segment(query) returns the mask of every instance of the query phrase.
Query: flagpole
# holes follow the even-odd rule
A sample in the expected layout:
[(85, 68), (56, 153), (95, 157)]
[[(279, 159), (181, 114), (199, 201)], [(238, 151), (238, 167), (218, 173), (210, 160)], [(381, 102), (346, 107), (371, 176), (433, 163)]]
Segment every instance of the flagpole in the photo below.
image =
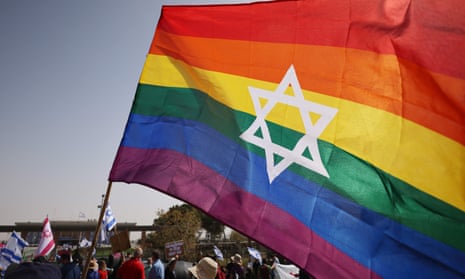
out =
[(89, 267), (90, 261), (92, 257), (92, 253), (94, 250), (96, 246), (97, 241), (101, 227), (101, 225), (108, 202), (111, 190), (112, 185), (112, 181), (109, 181), (106, 192), (105, 196), (101, 209), (99, 219), (97, 223), (96, 231), (95, 231), (93, 240), (89, 251), (87, 257), (83, 272), (81, 275), (81, 279), (85, 279), (86, 278)]

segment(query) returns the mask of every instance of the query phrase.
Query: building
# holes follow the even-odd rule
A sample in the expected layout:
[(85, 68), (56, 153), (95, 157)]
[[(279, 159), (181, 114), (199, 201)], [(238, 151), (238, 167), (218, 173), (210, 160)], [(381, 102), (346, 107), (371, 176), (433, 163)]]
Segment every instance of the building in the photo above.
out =
[[(92, 242), (97, 226), (97, 220), (77, 221), (56, 221), (50, 220), (50, 223), (54, 237), (55, 242), (59, 245), (67, 244), (72, 245), (76, 245), (84, 238)], [(15, 231), (21, 234), (21, 237), (27, 241), (31, 245), (38, 244), (40, 240), (43, 226), (43, 222), (16, 222), (15, 225), (6, 225), (0, 226), (0, 232), (10, 232)], [(154, 225), (145, 225), (139, 226), (135, 223), (117, 223), (117, 231), (142, 232), (142, 238), (144, 238), (147, 231), (155, 231)]]

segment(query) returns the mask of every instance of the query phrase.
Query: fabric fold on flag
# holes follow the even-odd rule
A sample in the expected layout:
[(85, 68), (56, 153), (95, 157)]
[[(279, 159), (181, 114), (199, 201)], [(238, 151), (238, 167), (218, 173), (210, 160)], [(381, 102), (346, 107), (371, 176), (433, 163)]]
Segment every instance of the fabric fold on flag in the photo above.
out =
[(116, 219), (112, 212), (110, 204), (109, 206), (108, 204), (105, 210), (104, 215), (102, 222), (103, 226), (106, 230), (107, 231), (111, 231), (116, 225)]
[(86, 240), (88, 239), (84, 237), (79, 243), (79, 247), (84, 248), (90, 247), (92, 243), (90, 242), (92, 241)]
[(105, 243), (109, 240), (108, 233), (109, 232), (115, 228), (116, 224), (117, 224), (115, 216), (114, 216), (110, 205), (108, 204), (105, 210), (103, 219), (102, 220), (102, 224), (100, 233), (100, 237), (99, 239), (101, 243)]
[(290, 264), (276, 264), (275, 268), (277, 276), (277, 278), (282, 279), (294, 279), (299, 277), (299, 269), (297, 266)]
[(142, 184), (187, 202), (236, 230), (269, 247), (318, 278), (405, 278), (414, 274), (423, 278), (465, 278), (465, 186), (465, 34), (459, 30), (465, 25), (465, 7), (457, 0), (446, 0), (438, 4), (421, 1), (401, 1), (387, 4), (383, 1), (335, 1), (329, 2), (296, 0), (236, 5), (188, 6), (164, 6), (139, 82), (124, 134), (110, 173), (110, 181)]
[(259, 261), (260, 265), (262, 265), (262, 260), (261, 253), (255, 248), (251, 247), (247, 247), (248, 252), (250, 256)]
[(220, 260), (224, 260), (224, 257), (222, 252), (216, 245), (213, 247), (214, 253), (216, 258)]
[(50, 223), (48, 217), (46, 217), (44, 221), (43, 226), (41, 237), (39, 244), (34, 255), (34, 257), (44, 256), (44, 257), (48, 255), (55, 247), (55, 243)]
[(19, 264), (22, 259), (22, 254), (25, 247), (29, 246), (29, 243), (23, 239), (22, 239), (20, 235), (14, 231), (13, 231), (5, 246), (0, 249), (0, 266), (1, 270), (5, 271), (11, 263)]

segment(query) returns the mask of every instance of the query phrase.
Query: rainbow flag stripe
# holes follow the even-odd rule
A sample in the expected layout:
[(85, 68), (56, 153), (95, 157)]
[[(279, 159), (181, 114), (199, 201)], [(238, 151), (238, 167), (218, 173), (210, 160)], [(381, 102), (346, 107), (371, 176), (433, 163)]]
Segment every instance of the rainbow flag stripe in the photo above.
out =
[(233, 228), (278, 252), (318, 278), (402, 278), (417, 275), (423, 278), (463, 278), (465, 274), (465, 83), (465, 16), (465, 8), (457, 1), (446, 0), (439, 3), (428, 1), (335, 1), (327, 2), (302, 0), (230, 5), (198, 6), (164, 6), (141, 76), (127, 126), (110, 175), (110, 180), (146, 185), (190, 203)]

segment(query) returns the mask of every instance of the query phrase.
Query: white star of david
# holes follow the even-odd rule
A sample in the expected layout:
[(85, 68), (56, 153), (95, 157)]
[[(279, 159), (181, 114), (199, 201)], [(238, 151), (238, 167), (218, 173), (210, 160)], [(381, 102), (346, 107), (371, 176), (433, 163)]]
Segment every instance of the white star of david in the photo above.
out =
[[(337, 109), (305, 100), (293, 66), (291, 65), (275, 91), (270, 91), (258, 88), (249, 87), (249, 91), (254, 107), (256, 114), (256, 119), (247, 130), (240, 135), (241, 139), (265, 149), (266, 167), (270, 184), (280, 174), (293, 163), (295, 163), (320, 174), (326, 177), (330, 177), (322, 161), (318, 147), (317, 139), (321, 134), (337, 113)], [(272, 141), (265, 119), (268, 114), (277, 103), (283, 103), (289, 106), (293, 106), (299, 109), (305, 130), (305, 134), (300, 139), (292, 150), (274, 143)], [(314, 124), (310, 118), (310, 112), (321, 115)], [(286, 95), (285, 92), (289, 85), (293, 90), (294, 96)], [(275, 154), (284, 158), (275, 165), (274, 157)], [(307, 148), (312, 159), (302, 156)], [(259, 99), (268, 100), (262, 107)], [(255, 135), (260, 128), (262, 137), (259, 137)]]

